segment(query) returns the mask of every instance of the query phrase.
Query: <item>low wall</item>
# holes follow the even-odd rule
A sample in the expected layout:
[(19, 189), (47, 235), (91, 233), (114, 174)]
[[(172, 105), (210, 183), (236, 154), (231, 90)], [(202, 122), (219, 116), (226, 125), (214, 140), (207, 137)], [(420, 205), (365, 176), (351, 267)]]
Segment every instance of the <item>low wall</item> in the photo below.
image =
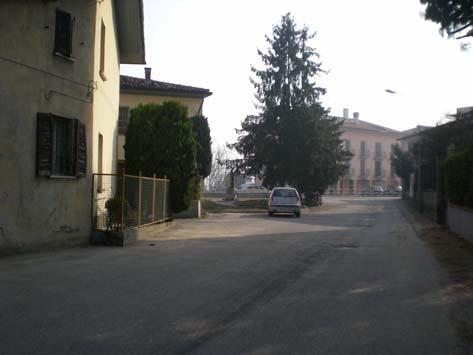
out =
[(253, 192), (249, 193), (236, 193), (234, 197), (234, 199), (240, 201), (249, 200), (253, 200), (268, 199), (270, 193), (268, 192)]
[(92, 245), (104, 245), (102, 244), (111, 245), (124, 246), (132, 243), (138, 240), (143, 240), (155, 238), (160, 233), (176, 224), (172, 220), (167, 222), (154, 224), (152, 225), (133, 228), (126, 229), (122, 231), (113, 232), (109, 231), (94, 231), (92, 232), (90, 241)]
[(473, 241), (473, 211), (472, 209), (461, 207), (450, 203), (448, 204), (447, 221), (448, 225), (450, 229), (461, 236)]

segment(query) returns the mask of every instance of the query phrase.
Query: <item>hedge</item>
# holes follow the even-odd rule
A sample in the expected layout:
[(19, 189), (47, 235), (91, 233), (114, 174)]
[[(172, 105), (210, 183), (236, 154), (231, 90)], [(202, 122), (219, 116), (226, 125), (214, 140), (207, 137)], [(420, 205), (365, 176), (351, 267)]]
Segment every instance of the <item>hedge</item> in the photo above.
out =
[(460, 206), (465, 206), (473, 208), (473, 147), (453, 154), (447, 158), (444, 165), (445, 169), (445, 184), (449, 201)]

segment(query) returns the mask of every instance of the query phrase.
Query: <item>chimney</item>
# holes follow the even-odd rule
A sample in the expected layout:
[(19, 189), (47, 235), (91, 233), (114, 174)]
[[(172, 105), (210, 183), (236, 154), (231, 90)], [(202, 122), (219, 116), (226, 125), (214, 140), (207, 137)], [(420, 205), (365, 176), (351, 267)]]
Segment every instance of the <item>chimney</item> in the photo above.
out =
[(343, 111), (343, 117), (344, 119), (348, 119), (349, 117), (349, 110), (348, 108), (344, 108)]
[(359, 124), (359, 112), (354, 112), (353, 114), (354, 120), (356, 124)]
[(144, 68), (145, 72), (145, 79), (147, 80), (151, 80), (151, 69), (153, 68), (149, 67), (146, 67)]

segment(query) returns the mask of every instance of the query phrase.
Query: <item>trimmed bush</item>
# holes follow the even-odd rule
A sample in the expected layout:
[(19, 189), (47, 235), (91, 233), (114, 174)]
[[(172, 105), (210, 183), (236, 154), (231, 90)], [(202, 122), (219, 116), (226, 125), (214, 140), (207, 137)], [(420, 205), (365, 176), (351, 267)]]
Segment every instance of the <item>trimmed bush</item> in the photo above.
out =
[(206, 178), (210, 175), (212, 160), (211, 141), (210, 130), (207, 117), (201, 116), (192, 116), (191, 119), (193, 127), (194, 136), (197, 144), (196, 149), (196, 159), (198, 175), (202, 178)]
[(141, 105), (131, 110), (130, 119), (127, 131), (125, 149), (126, 169), (128, 173), (136, 175), (141, 171), (144, 176), (151, 176), (155, 174), (160, 177), (166, 176), (171, 180), (170, 189), (170, 207), (173, 212), (179, 212), (189, 208), (196, 191), (196, 144), (192, 128), (192, 122), (187, 117), (187, 108), (177, 102), (169, 101), (162, 104), (153, 104)]

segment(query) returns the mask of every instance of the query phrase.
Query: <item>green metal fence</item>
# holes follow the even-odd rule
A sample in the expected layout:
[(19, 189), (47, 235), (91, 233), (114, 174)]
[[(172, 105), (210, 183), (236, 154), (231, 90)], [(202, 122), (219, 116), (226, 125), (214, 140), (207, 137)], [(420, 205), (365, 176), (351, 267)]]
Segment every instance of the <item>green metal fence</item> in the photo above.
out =
[(170, 180), (165, 177), (163, 178), (138, 176), (125, 174), (93, 174), (93, 226), (95, 230), (104, 231), (118, 231), (130, 228), (137, 228), (163, 222), (170, 218), (169, 209), (169, 196)]

